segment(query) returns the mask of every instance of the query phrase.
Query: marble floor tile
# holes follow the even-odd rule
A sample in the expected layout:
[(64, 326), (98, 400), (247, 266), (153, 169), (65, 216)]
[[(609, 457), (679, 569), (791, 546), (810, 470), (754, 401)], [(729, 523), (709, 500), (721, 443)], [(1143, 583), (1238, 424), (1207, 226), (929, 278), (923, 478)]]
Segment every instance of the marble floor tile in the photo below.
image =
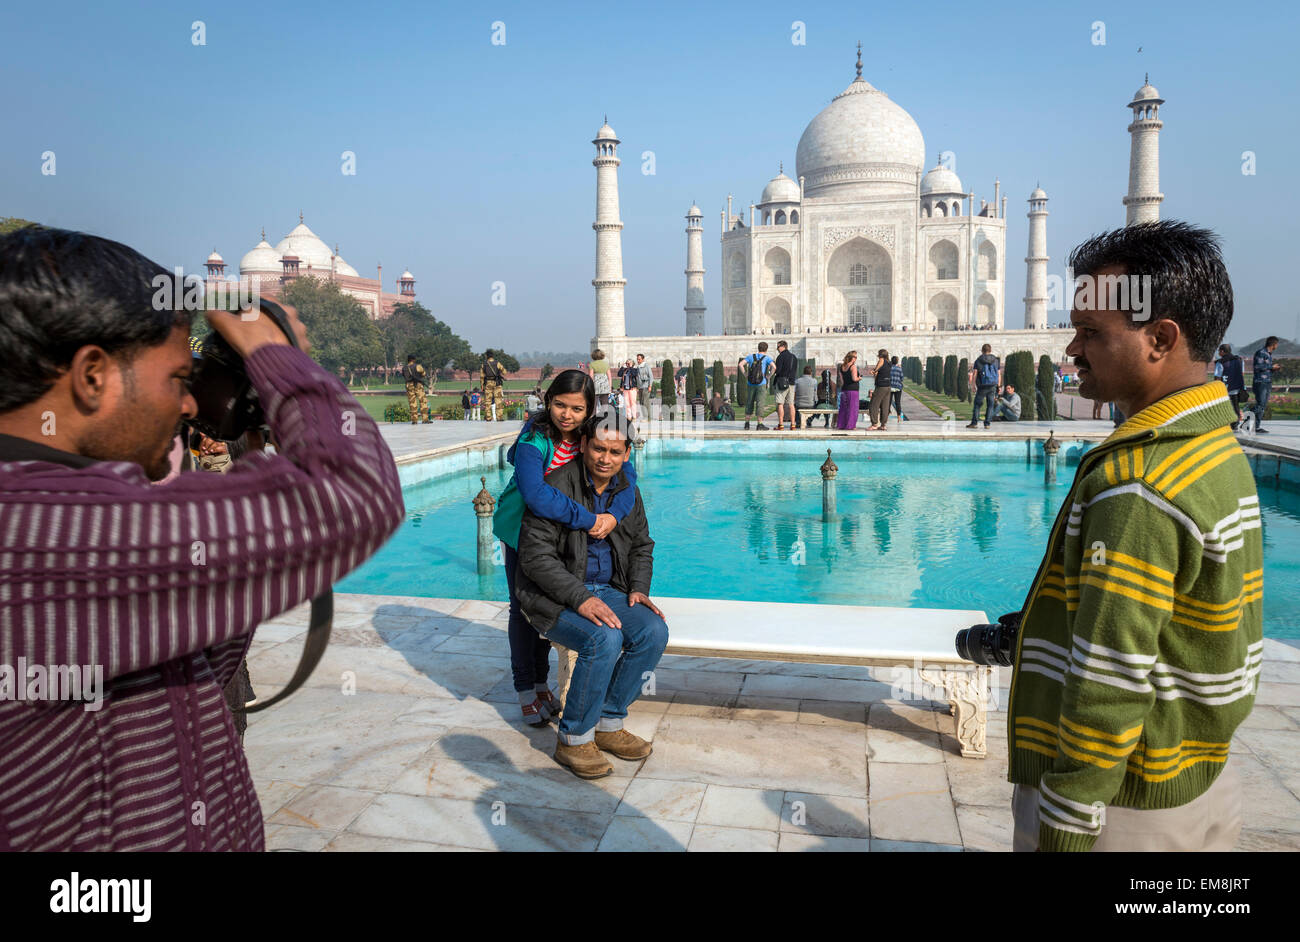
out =
[(880, 698), (884, 686), (872, 681), (784, 675), (761, 675), (751, 674), (746, 676), (742, 692), (748, 696), (763, 696), (805, 700), (835, 700), (862, 703)]
[(312, 785), (301, 791), (266, 821), (268, 825), (284, 825), (338, 831), (344, 830), (379, 793), (377, 792), (323, 785)]
[(800, 707), (798, 719), (799, 723), (818, 725), (844, 726), (860, 729), (865, 726), (867, 714), (867, 704), (851, 701), (823, 700), (804, 699), (799, 701)]
[(690, 842), (693, 827), (692, 823), (630, 816), (615, 816), (604, 833), (597, 849), (602, 852), (684, 852)]
[(841, 796), (812, 794), (800, 792), (787, 792), (781, 816), (780, 830), (820, 836), (867, 839), (870, 835), (868, 802), (866, 798), (852, 798)]
[(665, 715), (655, 738), (655, 752), (645, 761), (644, 774), (652, 777), (727, 785), (807, 791), (820, 794), (846, 794), (861, 798), (866, 790), (865, 734), (846, 728), (733, 720), (724, 724), (702, 717)]
[(969, 851), (1011, 852), (1014, 827), (1010, 802), (1001, 807), (990, 807), (970, 805), (957, 805), (956, 811), (962, 844)]
[(431, 751), (409, 765), (390, 787), (388, 792), (473, 801), (492, 806), (494, 802), (503, 802), (507, 812), (513, 808), (553, 809), (557, 813), (578, 812), (609, 816), (614, 813), (631, 779), (612, 776), (595, 780), (582, 780), (558, 764), (545, 768), (519, 768), (500, 762), (470, 762), (450, 761), (436, 751)]
[(733, 828), (710, 825), (696, 825), (688, 847), (690, 852), (772, 852), (777, 850), (779, 840), (777, 832), (752, 829)]
[(924, 852), (961, 852), (965, 849), (961, 845), (942, 844), (927, 842), (917, 842), (879, 839), (873, 838), (870, 842), (872, 852), (903, 852), (907, 853)]
[(960, 835), (944, 764), (894, 764), (874, 762), (870, 766), (870, 818), (873, 838), (961, 845)]
[(876, 728), (869, 725), (867, 732), (867, 755), (871, 763), (943, 763), (939, 734), (935, 731), (928, 731), (922, 728), (913, 728), (906, 731)]
[(782, 790), (747, 788), (710, 784), (707, 788), (697, 818), (697, 823), (728, 827), (776, 830), (780, 827), (785, 794)]
[(429, 852), (482, 852), (482, 849), (461, 847), (454, 845), (376, 837), (346, 832), (338, 835), (322, 849), (326, 852), (384, 853)]
[(551, 809), (520, 806), (493, 807), (490, 803), (453, 799), (384, 793), (365, 809), (349, 829), (351, 833), (374, 837), (448, 844), (490, 850), (521, 851), (594, 851), (611, 816), (570, 811), (559, 815)]
[(697, 783), (654, 779), (638, 776), (630, 781), (614, 814), (646, 817), (670, 821), (695, 822), (707, 786)]
[(778, 852), (812, 852), (857, 853), (869, 852), (871, 842), (865, 838), (851, 838), (826, 836), (793, 831), (782, 831), (779, 836)]
[(267, 851), (283, 851), (318, 852), (324, 849), (338, 832), (314, 828), (284, 825), (280, 824), (272, 825), (268, 824), (265, 831), (265, 846)]

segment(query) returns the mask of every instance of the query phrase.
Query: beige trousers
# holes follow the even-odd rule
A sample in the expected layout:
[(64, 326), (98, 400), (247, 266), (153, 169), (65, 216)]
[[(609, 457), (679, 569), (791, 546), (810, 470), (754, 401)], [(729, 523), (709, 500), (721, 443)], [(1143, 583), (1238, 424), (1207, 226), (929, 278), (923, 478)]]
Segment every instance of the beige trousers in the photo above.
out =
[(555, 695), (563, 709), (577, 656), (576, 650), (565, 647), (552, 641), (552, 647), (556, 652), (558, 661), (557, 670)]
[[(1242, 785), (1236, 768), (1230, 760), (1208, 790), (1189, 803), (1170, 809), (1141, 810), (1111, 806), (1106, 808), (1102, 833), (1091, 849), (1096, 852), (1231, 851), (1236, 843), (1242, 827)], [(1014, 825), (1013, 850), (1017, 852), (1036, 851), (1038, 844), (1038, 788), (1015, 785), (1012, 802)]]

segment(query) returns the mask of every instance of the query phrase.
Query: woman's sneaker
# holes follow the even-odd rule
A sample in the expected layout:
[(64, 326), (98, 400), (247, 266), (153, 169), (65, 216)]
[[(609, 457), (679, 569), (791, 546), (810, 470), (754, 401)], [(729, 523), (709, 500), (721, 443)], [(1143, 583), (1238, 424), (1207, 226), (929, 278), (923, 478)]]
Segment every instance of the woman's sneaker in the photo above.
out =
[(540, 700), (536, 699), (531, 703), (521, 707), (524, 722), (530, 726), (539, 727), (547, 725), (548, 719), (548, 715), (545, 710), (544, 706)]
[(558, 719), (562, 716), (562, 707), (560, 701), (553, 694), (550, 690), (542, 692), (538, 692), (537, 699), (543, 710), (551, 720)]

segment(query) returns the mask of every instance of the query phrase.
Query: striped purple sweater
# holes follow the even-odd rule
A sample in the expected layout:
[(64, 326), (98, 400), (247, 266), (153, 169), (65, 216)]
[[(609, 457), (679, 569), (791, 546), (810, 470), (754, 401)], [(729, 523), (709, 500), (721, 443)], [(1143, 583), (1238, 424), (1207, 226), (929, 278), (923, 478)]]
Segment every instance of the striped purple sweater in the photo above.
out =
[[(248, 358), (247, 368), (278, 442), (279, 454), (253, 453), (237, 461), (226, 475), (188, 474), (152, 487), (138, 464), (97, 462), (6, 436), (0, 444), (0, 850), (263, 850), (263, 819), (248, 768), (222, 695), (258, 624), (326, 590), (378, 549), (403, 520), (404, 508), (396, 465), (375, 423), (336, 379), (295, 348), (264, 345)], [(102, 667), (103, 695), (98, 710), (81, 701), (16, 699), (13, 682), (5, 696), (3, 670), (23, 665)]]

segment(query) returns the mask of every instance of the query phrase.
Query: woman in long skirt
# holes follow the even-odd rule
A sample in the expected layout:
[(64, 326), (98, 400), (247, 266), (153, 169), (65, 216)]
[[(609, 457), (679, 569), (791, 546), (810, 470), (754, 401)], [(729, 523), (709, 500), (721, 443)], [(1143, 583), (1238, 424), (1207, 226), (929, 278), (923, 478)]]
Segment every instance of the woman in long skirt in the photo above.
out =
[(859, 385), (860, 375), (857, 365), (857, 351), (848, 351), (839, 369), (841, 392), (837, 422), (837, 428), (841, 430), (853, 430), (856, 426), (859, 414)]

